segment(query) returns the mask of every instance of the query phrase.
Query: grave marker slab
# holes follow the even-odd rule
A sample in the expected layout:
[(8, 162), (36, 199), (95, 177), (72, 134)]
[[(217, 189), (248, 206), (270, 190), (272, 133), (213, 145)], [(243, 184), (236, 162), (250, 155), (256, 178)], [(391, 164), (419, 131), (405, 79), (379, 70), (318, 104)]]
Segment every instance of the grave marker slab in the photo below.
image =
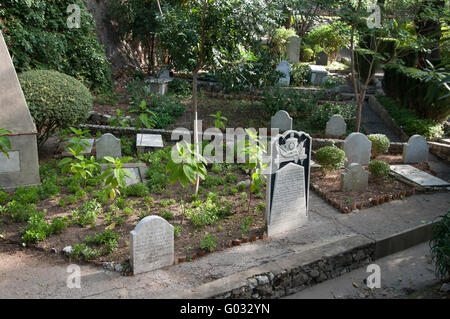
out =
[(354, 132), (349, 135), (344, 141), (344, 151), (347, 158), (346, 167), (352, 163), (357, 163), (362, 165), (366, 165), (369, 163), (371, 154), (371, 141), (363, 134)]
[(266, 219), (268, 236), (273, 236), (288, 231), (294, 230), (304, 225), (307, 221), (309, 201), (309, 192), (311, 141), (311, 137), (304, 132), (288, 131), (283, 134), (274, 137), (271, 143), (271, 162), (267, 178), (266, 215)]
[(326, 70), (325, 66), (317, 65), (309, 65), (309, 67), (311, 71), (311, 83), (314, 85), (320, 85), (326, 81), (328, 75), (328, 71)]
[(424, 137), (420, 135), (414, 135), (409, 138), (408, 143), (404, 145), (403, 152), (403, 163), (413, 163), (428, 162), (429, 147)]
[(293, 120), (292, 117), (290, 117), (289, 113), (283, 110), (279, 110), (275, 115), (271, 117), (271, 128), (274, 129), (279, 129), (280, 132), (284, 132), (290, 130), (292, 130), (292, 124)]
[(327, 66), (328, 62), (328, 55), (324, 52), (323, 51), (317, 54), (316, 65)]
[(391, 171), (410, 181), (411, 181), (420, 186), (425, 187), (446, 187), (450, 186), (450, 183), (447, 182), (437, 177), (420, 170), (410, 165), (390, 165)]
[(331, 135), (338, 136), (342, 136), (346, 134), (347, 127), (346, 123), (344, 119), (341, 115), (337, 114), (334, 114), (326, 124), (326, 129), (325, 133)]
[(0, 155), (0, 188), (7, 190), (12, 190), (20, 186), (25, 186), (40, 185), (37, 142), (37, 131), (30, 113), (11, 58), (3, 36), (0, 30), (0, 128), (13, 132), (6, 135), (11, 144), (11, 149), (8, 150), (9, 160), (4, 154)]
[(279, 84), (285, 86), (289, 86), (290, 84), (290, 74), (291, 68), (288, 61), (284, 60), (282, 60), (277, 67), (276, 70), (277, 71), (283, 74), (283, 75), (279, 80)]
[(296, 35), (295, 36), (291, 36), (288, 40), (288, 44), (287, 51), (288, 59), (291, 64), (298, 63), (300, 59), (300, 37)]
[(351, 163), (345, 170), (341, 175), (341, 189), (346, 192), (359, 191), (365, 191), (368, 186), (368, 172), (364, 170), (360, 164), (355, 163)]
[(96, 158), (98, 159), (102, 159), (106, 156), (110, 156), (116, 158), (121, 158), (121, 144), (120, 139), (116, 138), (113, 134), (107, 133), (103, 135), (103, 136), (96, 140)]
[(164, 267), (173, 264), (174, 260), (174, 233), (173, 226), (169, 224), (166, 220), (156, 215), (152, 215), (144, 218), (138, 223), (134, 230), (130, 232), (130, 240), (131, 254), (130, 259), (132, 270), (135, 275)]
[(162, 148), (164, 147), (163, 143), (162, 136), (158, 134), (137, 134), (136, 139), (136, 143), (137, 153), (144, 153), (146, 152), (153, 151), (158, 148)]
[[(122, 167), (123, 168), (131, 173), (132, 177), (132, 178), (125, 176), (127, 186), (139, 183), (145, 183), (146, 181), (146, 177), (145, 179), (147, 168), (147, 167), (145, 163), (124, 163), (123, 162)], [(109, 164), (101, 164), (101, 168), (102, 172), (106, 170), (109, 166)]]

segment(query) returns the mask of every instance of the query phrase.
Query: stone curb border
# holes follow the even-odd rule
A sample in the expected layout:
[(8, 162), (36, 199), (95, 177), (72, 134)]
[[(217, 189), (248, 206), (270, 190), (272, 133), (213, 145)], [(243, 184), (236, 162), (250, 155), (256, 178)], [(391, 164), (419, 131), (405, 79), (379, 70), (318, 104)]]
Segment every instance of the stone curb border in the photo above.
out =
[(210, 282), (188, 290), (177, 292), (160, 298), (193, 299), (269, 299), (283, 297), (300, 291), (319, 283), (339, 276), (373, 262), (378, 259), (411, 247), (431, 239), (433, 223), (428, 223), (404, 231), (379, 240), (374, 240), (362, 235), (356, 235), (319, 247), (277, 260)]

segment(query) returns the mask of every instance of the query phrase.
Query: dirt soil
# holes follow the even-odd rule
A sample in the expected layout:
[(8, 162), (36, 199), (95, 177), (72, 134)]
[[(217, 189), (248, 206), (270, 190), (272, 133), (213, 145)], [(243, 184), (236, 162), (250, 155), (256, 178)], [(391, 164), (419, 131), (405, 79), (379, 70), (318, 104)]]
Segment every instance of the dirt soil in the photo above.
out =
[[(369, 174), (369, 182), (367, 191), (363, 192), (345, 192), (341, 190), (341, 173), (345, 170), (342, 169), (331, 172), (324, 176), (318, 167), (311, 170), (311, 184), (317, 187), (316, 191), (334, 206), (344, 212), (349, 212), (353, 210), (367, 208), (375, 205), (378, 199), (378, 204), (398, 198), (400, 193), (402, 197), (412, 195), (412, 187), (389, 176), (386, 180), (382, 181), (373, 177)], [(395, 155), (385, 154), (377, 157), (377, 160), (381, 160), (391, 164), (402, 164), (402, 155)], [(417, 164), (412, 164), (412, 166), (434, 175), (438, 175), (430, 167), (428, 163), (419, 163)], [(368, 170), (368, 166), (364, 166), (364, 169)]]

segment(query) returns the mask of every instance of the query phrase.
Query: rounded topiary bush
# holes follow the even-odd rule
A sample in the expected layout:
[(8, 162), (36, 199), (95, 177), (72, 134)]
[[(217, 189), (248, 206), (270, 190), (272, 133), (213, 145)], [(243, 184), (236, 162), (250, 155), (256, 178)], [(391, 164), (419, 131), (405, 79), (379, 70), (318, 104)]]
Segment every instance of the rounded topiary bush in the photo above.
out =
[(316, 160), (321, 166), (322, 171), (325, 175), (330, 171), (338, 169), (343, 166), (346, 158), (344, 151), (334, 146), (326, 146), (317, 150), (315, 156)]
[(389, 139), (386, 135), (382, 134), (371, 134), (367, 136), (368, 138), (372, 143), (372, 152), (375, 157), (381, 154), (387, 153), (389, 149), (390, 144), (390, 140)]
[(370, 174), (379, 179), (384, 179), (389, 175), (390, 169), (389, 164), (383, 161), (378, 160), (374, 160), (374, 161), (369, 162), (368, 166)]
[(31, 114), (34, 119), (38, 133), (38, 142), (40, 146), (54, 133), (59, 129), (70, 127), (86, 120), (93, 105), (93, 97), (87, 88), (80, 82), (74, 78), (56, 71), (44, 70), (35, 70), (25, 72), (19, 75), (19, 80), (23, 91)]

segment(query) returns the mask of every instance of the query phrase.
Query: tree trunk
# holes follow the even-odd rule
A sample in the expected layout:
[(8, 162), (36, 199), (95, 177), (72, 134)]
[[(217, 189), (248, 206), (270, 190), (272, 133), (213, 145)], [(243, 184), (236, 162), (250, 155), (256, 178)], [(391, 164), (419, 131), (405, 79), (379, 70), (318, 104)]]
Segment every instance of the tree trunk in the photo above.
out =
[[(198, 154), (200, 153), (200, 149), (198, 135), (198, 127), (197, 123), (198, 119), (197, 106), (197, 80), (198, 70), (194, 70), (193, 75), (193, 79), (192, 83), (193, 87), (193, 102), (192, 107), (193, 117), (193, 121), (194, 143), (194, 148), (196, 153)], [(197, 175), (197, 179), (195, 185), (195, 194), (198, 194), (200, 178)]]

